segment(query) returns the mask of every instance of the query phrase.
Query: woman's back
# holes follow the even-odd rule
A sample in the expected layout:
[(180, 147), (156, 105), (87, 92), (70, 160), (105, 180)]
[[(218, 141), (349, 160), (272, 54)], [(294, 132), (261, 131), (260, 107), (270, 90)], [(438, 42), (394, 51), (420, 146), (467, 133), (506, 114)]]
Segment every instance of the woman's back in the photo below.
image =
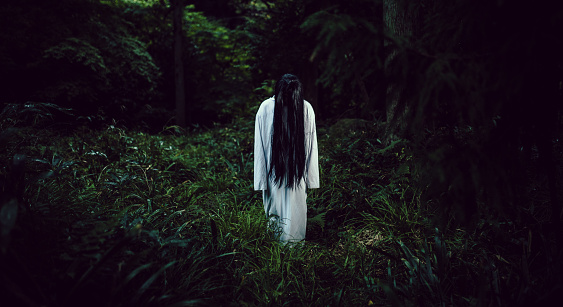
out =
[[(256, 115), (255, 128), (254, 173), (254, 190), (263, 190), (264, 210), (270, 221), (270, 227), (279, 234), (280, 241), (287, 242), (296, 242), (305, 239), (307, 214), (306, 203), (306, 188), (319, 188), (318, 151), (316, 133), (315, 115), (312, 106), (306, 101), (301, 101), (302, 117), (297, 112), (298, 108), (292, 110), (284, 111), (284, 106), (295, 101), (287, 101), (300, 95), (285, 95), (285, 101), (281, 101), (280, 93), (284, 88), (276, 86), (276, 93), (278, 97), (269, 98), (262, 103)], [(299, 106), (298, 102), (288, 107)], [(300, 130), (303, 135), (294, 135)], [(283, 82), (286, 76), (278, 82)]]
[[(273, 97), (263, 101), (256, 115), (255, 128), (255, 151), (254, 176), (255, 190), (265, 190), (268, 186), (267, 181), (270, 179), (273, 185), (273, 179), (269, 178), (269, 171), (271, 166), (272, 152), (272, 139), (275, 101)], [(311, 161), (318, 161), (318, 155), (315, 118), (314, 110), (309, 102), (304, 101), (304, 127), (305, 159), (305, 170), (302, 182), (305, 182), (308, 188), (319, 188), (319, 182), (318, 163), (310, 164)]]

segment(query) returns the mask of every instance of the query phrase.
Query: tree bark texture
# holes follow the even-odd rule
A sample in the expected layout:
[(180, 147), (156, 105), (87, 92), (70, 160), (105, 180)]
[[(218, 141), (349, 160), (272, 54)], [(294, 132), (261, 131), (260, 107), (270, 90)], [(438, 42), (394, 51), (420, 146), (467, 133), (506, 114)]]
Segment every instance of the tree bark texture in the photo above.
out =
[[(384, 38), (384, 50), (385, 54), (384, 67), (385, 78), (387, 83), (386, 95), (386, 123), (387, 121), (386, 134), (388, 140), (392, 139), (394, 136), (399, 135), (406, 129), (406, 115), (408, 111), (408, 106), (404, 100), (405, 82), (401, 82), (401, 76), (391, 72), (391, 65), (405, 65), (409, 63), (397, 63), (397, 55), (401, 52), (400, 48), (409, 46), (400, 46)], [(383, 11), (384, 31), (389, 35), (398, 38), (410, 38), (413, 33), (416, 16), (412, 5), (408, 5), (406, 1), (394, 0), (383, 0)]]
[(187, 122), (186, 119), (186, 108), (185, 89), (184, 74), (182, 54), (183, 48), (183, 42), (182, 44), (183, 36), (182, 25), (184, 8), (182, 0), (171, 0), (173, 12), (174, 40), (174, 52), (175, 78), (175, 95), (176, 117), (176, 124), (181, 127), (186, 127)]

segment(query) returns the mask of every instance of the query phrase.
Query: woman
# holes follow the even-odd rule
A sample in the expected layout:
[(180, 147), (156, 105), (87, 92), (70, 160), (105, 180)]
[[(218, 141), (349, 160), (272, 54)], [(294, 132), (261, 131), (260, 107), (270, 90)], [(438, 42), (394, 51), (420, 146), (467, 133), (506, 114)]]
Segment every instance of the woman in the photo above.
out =
[(319, 188), (318, 155), (315, 116), (312, 106), (303, 99), (303, 93), (302, 84), (295, 75), (285, 74), (275, 85), (275, 96), (263, 101), (256, 115), (255, 126), (254, 171), (254, 190), (263, 190), (263, 198), (265, 211), (270, 220), (270, 226), (279, 237), (281, 242), (297, 242), (305, 239), (307, 217), (306, 200), (306, 188)]

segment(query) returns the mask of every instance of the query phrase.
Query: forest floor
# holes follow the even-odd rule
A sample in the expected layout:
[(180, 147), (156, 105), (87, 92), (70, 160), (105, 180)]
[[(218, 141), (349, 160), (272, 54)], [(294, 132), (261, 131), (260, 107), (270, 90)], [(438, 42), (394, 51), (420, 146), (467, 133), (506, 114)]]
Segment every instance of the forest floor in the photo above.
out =
[(85, 125), (63, 126), (41, 122), (3, 123), (0, 142), (5, 149), (0, 153), (2, 186), (1, 208), (2, 256), (0, 277), (4, 285), (2, 295), (12, 300), (15, 306), (133, 306), (248, 305), (422, 305), (519, 305), (549, 299), (561, 286), (561, 248), (544, 230), (541, 206), (537, 206), (534, 223), (522, 225), (509, 221), (491, 222), (481, 219), (470, 230), (451, 223), (436, 227), (437, 210), (421, 197), (423, 191), (413, 184), (413, 158), (405, 141), (397, 141), (385, 146), (380, 140), (378, 125), (364, 122), (343, 134), (338, 128), (318, 127), (321, 188), (308, 192), (308, 224), (306, 242), (292, 246), (279, 244), (267, 230), (260, 194), (252, 189), (254, 123), (251, 119), (242, 119), (228, 125), (185, 132), (173, 126), (153, 135), (112, 126), (94, 130)]

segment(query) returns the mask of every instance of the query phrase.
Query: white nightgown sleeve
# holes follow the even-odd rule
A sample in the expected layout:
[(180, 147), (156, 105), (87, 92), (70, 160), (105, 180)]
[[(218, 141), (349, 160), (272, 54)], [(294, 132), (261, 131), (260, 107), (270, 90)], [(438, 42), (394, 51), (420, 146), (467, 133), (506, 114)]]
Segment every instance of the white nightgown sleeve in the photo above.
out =
[(305, 176), (307, 188), (320, 188), (319, 172), (318, 159), (318, 154), (317, 137), (316, 130), (315, 115), (312, 107), (308, 105), (307, 119), (306, 134), (307, 139), (306, 158), (306, 172)]
[(266, 144), (264, 138), (264, 132), (262, 110), (258, 110), (255, 121), (255, 128), (254, 151), (254, 190), (267, 190), (267, 182), (268, 178), (266, 162)]

